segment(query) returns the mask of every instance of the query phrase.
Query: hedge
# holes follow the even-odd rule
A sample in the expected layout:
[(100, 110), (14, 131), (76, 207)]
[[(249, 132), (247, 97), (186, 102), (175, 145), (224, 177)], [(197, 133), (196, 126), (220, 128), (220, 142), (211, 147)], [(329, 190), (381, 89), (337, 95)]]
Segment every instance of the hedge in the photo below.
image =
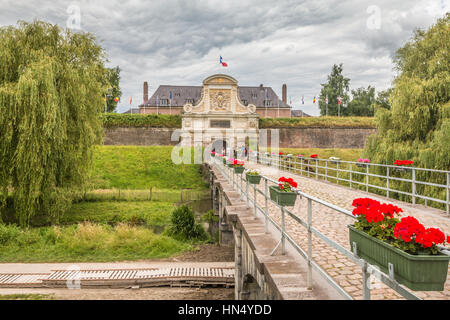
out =
[(108, 128), (115, 127), (149, 127), (172, 128), (181, 128), (181, 117), (178, 115), (167, 115), (145, 114), (126, 114), (109, 113), (105, 114), (102, 114), (102, 118), (104, 127)]
[[(261, 118), (259, 121), (259, 128), (265, 128), (315, 127), (332, 128), (376, 128), (376, 124), (373, 117), (305, 117), (301, 118)], [(133, 114), (126, 114), (108, 113), (102, 115), (103, 122), (105, 128), (118, 127), (150, 127), (173, 128), (181, 128), (181, 115)]]

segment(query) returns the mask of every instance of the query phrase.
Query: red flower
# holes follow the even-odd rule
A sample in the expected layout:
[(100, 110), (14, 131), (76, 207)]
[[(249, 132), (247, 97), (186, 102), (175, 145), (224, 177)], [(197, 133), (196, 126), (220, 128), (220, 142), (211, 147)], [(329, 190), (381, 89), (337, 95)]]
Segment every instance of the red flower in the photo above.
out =
[(312, 158), (317, 158), (318, 155), (317, 154), (313, 154), (309, 156)]
[(409, 165), (414, 163), (414, 161), (406, 160), (397, 160), (393, 163), (396, 165)]

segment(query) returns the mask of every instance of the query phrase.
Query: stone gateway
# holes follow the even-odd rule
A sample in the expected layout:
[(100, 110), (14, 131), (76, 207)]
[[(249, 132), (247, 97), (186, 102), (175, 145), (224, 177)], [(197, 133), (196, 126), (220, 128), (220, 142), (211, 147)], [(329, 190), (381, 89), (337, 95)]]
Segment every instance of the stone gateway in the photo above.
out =
[(248, 104), (241, 101), (239, 93), (239, 89), (237, 80), (230, 76), (222, 74), (217, 74), (209, 77), (204, 80), (199, 101), (195, 104), (187, 103), (183, 106), (182, 119), (181, 141), (183, 146), (200, 146), (205, 147), (211, 144), (211, 149), (221, 153), (226, 151), (227, 148), (236, 149), (244, 146), (248, 147), (255, 146), (258, 140), (258, 122), (259, 118), (254, 104)]

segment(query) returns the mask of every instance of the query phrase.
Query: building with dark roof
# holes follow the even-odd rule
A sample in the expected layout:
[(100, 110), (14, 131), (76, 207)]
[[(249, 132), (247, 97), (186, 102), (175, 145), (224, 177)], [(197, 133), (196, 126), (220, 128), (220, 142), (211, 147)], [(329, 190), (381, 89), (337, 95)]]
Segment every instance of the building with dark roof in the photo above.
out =
[(312, 116), (305, 113), (301, 110), (291, 110), (291, 117), (310, 117)]
[[(160, 85), (148, 100), (148, 83), (144, 81), (144, 90), (143, 95), (145, 103), (139, 105), (140, 113), (147, 114), (151, 113), (166, 114), (181, 114), (183, 110), (183, 106), (191, 103), (194, 107), (202, 98), (202, 90), (203, 86), (186, 86)], [(248, 86), (238, 86), (238, 96), (242, 104), (246, 106), (252, 104), (256, 106), (256, 113), (261, 117), (291, 117), (291, 106), (287, 104), (287, 86), (283, 83), (282, 90), (282, 96), (281, 100), (271, 87), (266, 87), (262, 85), (254, 87)]]

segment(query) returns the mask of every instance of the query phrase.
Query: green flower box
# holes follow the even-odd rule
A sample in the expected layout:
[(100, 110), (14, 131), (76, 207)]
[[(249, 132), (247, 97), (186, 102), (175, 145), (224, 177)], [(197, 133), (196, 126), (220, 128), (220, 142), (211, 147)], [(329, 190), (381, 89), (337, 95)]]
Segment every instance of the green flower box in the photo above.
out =
[(246, 180), (247, 180), (249, 184), (259, 184), (261, 180), (261, 175), (252, 175), (246, 174)]
[(211, 157), (215, 157), (215, 154), (211, 154)]
[(225, 158), (221, 159), (223, 160), (223, 164), (226, 165), (227, 163), (226, 159)]
[(227, 165), (227, 166), (231, 168), (232, 166), (233, 168), (233, 163), (228, 162)]
[(234, 172), (238, 174), (242, 174), (243, 173), (245, 168), (243, 167), (245, 166), (237, 166), (235, 167), (234, 168)]
[(277, 203), (278, 205), (283, 206), (294, 206), (297, 197), (297, 193), (295, 192), (285, 192), (281, 191), (279, 186), (270, 186), (269, 188), (271, 200)]
[(369, 263), (378, 266), (384, 273), (389, 274), (388, 267), (388, 263), (392, 263), (394, 267), (394, 277), (396, 281), (415, 291), (443, 291), (448, 271), (449, 256), (441, 254), (435, 255), (415, 255), (409, 254), (387, 243), (368, 235), (368, 234), (349, 225), (350, 246), (352, 246), (355, 241), (357, 245), (357, 255)]

